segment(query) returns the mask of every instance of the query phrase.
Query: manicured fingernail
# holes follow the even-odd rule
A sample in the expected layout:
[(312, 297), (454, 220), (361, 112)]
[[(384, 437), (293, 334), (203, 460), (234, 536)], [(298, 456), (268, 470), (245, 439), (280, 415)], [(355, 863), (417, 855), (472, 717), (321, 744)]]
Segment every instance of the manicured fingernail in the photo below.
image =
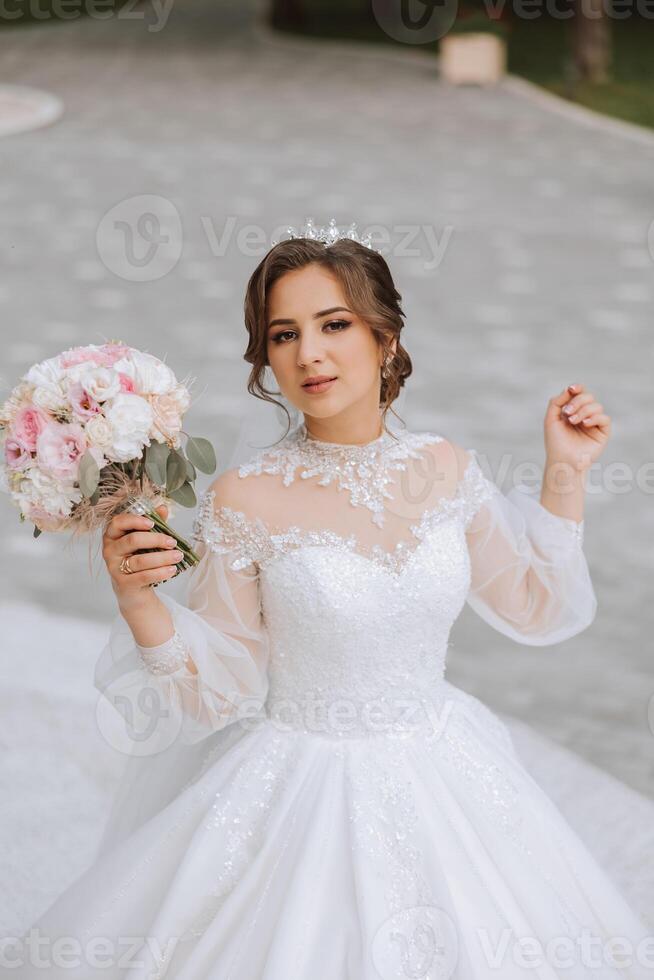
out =
[(573, 391), (579, 386), (575, 385), (569, 385), (568, 388), (568, 390)]
[(570, 414), (573, 410), (571, 405), (567, 405), (563, 407), (563, 412), (567, 414)]
[(569, 420), (572, 422), (573, 422), (577, 421), (578, 417), (575, 413), (574, 415), (569, 416)]
[(149, 527), (151, 528), (154, 527), (154, 522), (153, 520), (148, 518), (147, 520), (146, 518)]

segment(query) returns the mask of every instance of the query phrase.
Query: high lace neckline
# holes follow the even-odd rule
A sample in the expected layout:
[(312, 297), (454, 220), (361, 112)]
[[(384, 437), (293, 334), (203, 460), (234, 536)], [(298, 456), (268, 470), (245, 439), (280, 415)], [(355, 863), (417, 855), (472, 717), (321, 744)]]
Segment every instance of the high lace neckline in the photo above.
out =
[[(367, 455), (383, 449), (390, 444), (397, 445), (397, 440), (386, 429), (374, 439), (362, 444), (350, 443), (341, 443), (322, 440), (309, 433), (305, 423), (301, 422), (295, 431), (296, 445), (305, 446), (309, 449), (315, 449), (321, 452), (328, 453), (359, 455)], [(401, 433), (396, 434), (401, 438)]]
[(385, 502), (392, 495), (389, 489), (394, 471), (407, 469), (408, 458), (418, 458), (422, 447), (428, 443), (439, 442), (442, 437), (429, 433), (412, 433), (407, 430), (400, 430), (392, 434), (385, 429), (379, 437), (365, 444), (333, 443), (316, 439), (309, 435), (303, 420), (275, 447), (259, 452), (251, 460), (239, 466), (239, 476), (244, 477), (262, 473), (282, 475), (284, 485), (288, 486), (298, 477), (305, 480), (317, 476), (319, 485), (327, 485), (333, 482), (348, 493), (353, 506), (366, 506), (372, 513), (372, 519), (379, 527), (383, 527)]

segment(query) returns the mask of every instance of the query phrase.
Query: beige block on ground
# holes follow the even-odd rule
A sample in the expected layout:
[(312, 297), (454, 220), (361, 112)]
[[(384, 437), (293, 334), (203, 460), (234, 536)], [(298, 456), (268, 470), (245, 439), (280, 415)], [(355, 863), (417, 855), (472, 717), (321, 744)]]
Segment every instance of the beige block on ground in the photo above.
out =
[(465, 34), (451, 34), (441, 39), (439, 64), (441, 77), (450, 83), (457, 84), (473, 83), (483, 85), (494, 84), (502, 78), (506, 71), (506, 42), (493, 34), (481, 32), (473, 32)]

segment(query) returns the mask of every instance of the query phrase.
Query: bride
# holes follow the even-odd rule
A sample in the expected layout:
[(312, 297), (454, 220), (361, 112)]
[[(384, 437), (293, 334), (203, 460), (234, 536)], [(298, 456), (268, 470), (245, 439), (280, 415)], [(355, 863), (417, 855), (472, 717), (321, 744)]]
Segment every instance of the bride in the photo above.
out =
[[(549, 399), (544, 419), (545, 469), (539, 499), (520, 485), (505, 494), (483, 474), (478, 457), (439, 433), (387, 426), (386, 416), (412, 370), (400, 340), (403, 312), (385, 259), (357, 237), (305, 234), (274, 245), (250, 277), (245, 302), (250, 394), (277, 404), (263, 382), (266, 366), (303, 421), (216, 479), (201, 499), (193, 530), (201, 561), (190, 573), (185, 604), (155, 586), (174, 577), (180, 556), (144, 517), (122, 513), (107, 526), (102, 549), (120, 609), (97, 665), (96, 682), (130, 757), (96, 861), (33, 926), (50, 977), (200, 980), (328, 980), (582, 978), (640, 978), (654, 975), (654, 945), (646, 927), (539, 784), (523, 767), (505, 723), (480, 701), (444, 679), (450, 630), (466, 602), (492, 627), (519, 644), (552, 645), (583, 631), (594, 619), (597, 604), (582, 546), (585, 472), (606, 448), (611, 420), (585, 384), (572, 385)], [(43, 976), (26, 937), (22, 977)]]

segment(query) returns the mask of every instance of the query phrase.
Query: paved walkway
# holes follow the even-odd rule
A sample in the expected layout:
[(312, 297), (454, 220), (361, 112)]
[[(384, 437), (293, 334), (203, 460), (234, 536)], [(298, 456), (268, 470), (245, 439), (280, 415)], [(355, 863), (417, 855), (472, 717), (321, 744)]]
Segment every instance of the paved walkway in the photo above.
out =
[[(389, 257), (407, 312), (406, 344), (416, 364), (399, 412), (411, 427), (436, 430), (480, 451), (492, 476), (502, 461), (542, 460), (542, 417), (548, 397), (576, 379), (591, 385), (614, 418), (614, 439), (606, 460), (621, 461), (635, 474), (652, 442), (651, 331), (654, 264), (646, 242), (654, 211), (654, 147), (636, 146), (613, 133), (584, 128), (508, 90), (453, 89), (441, 83), (425, 57), (389, 57), (311, 43), (267, 39), (253, 29), (252, 3), (190, 0), (177, 4), (161, 31), (147, 2), (133, 9), (145, 19), (84, 20), (14, 29), (0, 34), (0, 82), (44, 88), (64, 100), (64, 117), (53, 126), (1, 140), (0, 200), (5, 268), (0, 284), (3, 354), (1, 380), (7, 388), (32, 362), (73, 344), (118, 337), (166, 356), (182, 377), (189, 372), (198, 378), (192, 428), (230, 450), (246, 396), (242, 300), (245, 284), (261, 253), (238, 246), (236, 232), (256, 223), (269, 241), (276, 227), (313, 217), (388, 226), (395, 252)], [(593, 492), (588, 501), (586, 546), (601, 606), (595, 625), (562, 647), (520, 649), (466, 612), (455, 633), (449, 676), (500, 710), (511, 711), (649, 795), (654, 795), (653, 737), (647, 725), (647, 702), (653, 692), (651, 579), (652, 497), (632, 484), (628, 492)], [(114, 612), (114, 596), (100, 567), (90, 578), (84, 546), (62, 549), (61, 542), (44, 534), (36, 543), (7, 506), (0, 509), (8, 599), (30, 599), (48, 611), (108, 619)], [(107, 211), (141, 194), (162, 196), (183, 227), (182, 255), (169, 273), (155, 280), (131, 281), (102, 235), (100, 260), (95, 235)], [(404, 224), (418, 229), (410, 255), (403, 254)], [(21, 670), (20, 651), (4, 651)]]

